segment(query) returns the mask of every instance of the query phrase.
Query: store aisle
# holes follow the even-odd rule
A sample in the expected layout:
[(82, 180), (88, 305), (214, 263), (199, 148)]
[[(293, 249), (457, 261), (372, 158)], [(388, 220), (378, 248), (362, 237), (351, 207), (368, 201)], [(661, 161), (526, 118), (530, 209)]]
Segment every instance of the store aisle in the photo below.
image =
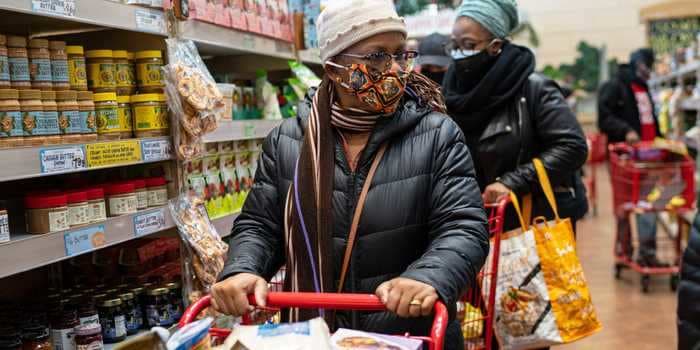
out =
[(606, 167), (601, 167), (598, 171), (598, 195), (599, 217), (590, 217), (579, 223), (578, 232), (578, 250), (590, 287), (594, 303), (604, 329), (592, 337), (570, 345), (558, 347), (565, 350), (584, 349), (676, 349), (676, 294), (670, 291), (668, 276), (653, 278), (650, 293), (643, 295), (640, 289), (639, 275), (631, 271), (624, 271), (621, 280), (614, 280), (613, 267), (614, 218), (611, 209), (611, 190)]

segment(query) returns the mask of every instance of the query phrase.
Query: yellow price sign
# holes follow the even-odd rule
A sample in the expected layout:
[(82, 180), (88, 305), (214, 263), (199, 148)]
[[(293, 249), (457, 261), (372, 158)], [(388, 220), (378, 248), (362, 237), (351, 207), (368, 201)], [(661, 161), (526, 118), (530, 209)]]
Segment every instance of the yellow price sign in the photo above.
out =
[(89, 144), (86, 145), (86, 151), (87, 165), (89, 168), (110, 166), (122, 164), (138, 162), (142, 160), (141, 143), (137, 140), (129, 140), (127, 141), (119, 141)]

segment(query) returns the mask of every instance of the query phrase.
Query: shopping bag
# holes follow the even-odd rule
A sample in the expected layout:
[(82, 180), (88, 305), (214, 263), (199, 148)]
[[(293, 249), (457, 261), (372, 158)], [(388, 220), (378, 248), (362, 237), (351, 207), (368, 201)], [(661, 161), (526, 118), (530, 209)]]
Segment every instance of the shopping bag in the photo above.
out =
[[(511, 200), (520, 220), (521, 228), (505, 233), (501, 237), (496, 283), (494, 331), (502, 349), (529, 349), (569, 343), (593, 334), (601, 329), (601, 325), (596, 315), (580, 262), (576, 254), (574, 235), (570, 219), (560, 219), (550, 182), (541, 161), (535, 158), (534, 162), (542, 188), (555, 216), (555, 220), (548, 222), (542, 217), (535, 218), (533, 226), (524, 218), (529, 215), (529, 208), (523, 216), (517, 196), (511, 192)], [(482, 289), (485, 300), (488, 300), (489, 282), (485, 280), (485, 285)], [(489, 264), (494, 262), (490, 257), (486, 260)]]

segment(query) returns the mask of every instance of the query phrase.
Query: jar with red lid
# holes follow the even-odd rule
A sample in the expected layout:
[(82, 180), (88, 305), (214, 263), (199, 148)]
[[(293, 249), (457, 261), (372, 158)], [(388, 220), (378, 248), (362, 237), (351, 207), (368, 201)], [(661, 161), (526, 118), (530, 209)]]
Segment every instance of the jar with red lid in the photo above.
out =
[(148, 193), (148, 207), (162, 206), (166, 205), (168, 200), (167, 183), (164, 177), (152, 177), (145, 180)]
[(68, 205), (69, 219), (69, 226), (73, 227), (75, 226), (84, 225), (89, 223), (89, 207), (88, 203), (87, 194), (84, 190), (78, 190), (74, 191), (70, 191), (66, 193)]
[(145, 209), (149, 206), (148, 203), (148, 195), (146, 183), (145, 179), (136, 179), (131, 181), (134, 185), (137, 197), (138, 202), (137, 207), (140, 210)]
[(94, 187), (85, 189), (87, 197), (88, 203), (88, 215), (90, 223), (100, 222), (106, 220), (107, 215), (106, 212), (106, 208), (104, 190), (102, 187)]
[(37, 234), (41, 234), (65, 230), (69, 229), (69, 219), (68, 200), (66, 195), (62, 193), (37, 193), (28, 195), (24, 198), (26, 229), (27, 233)]
[(137, 212), (138, 202), (135, 190), (134, 184), (130, 182), (116, 182), (118, 183), (113, 183), (107, 186), (105, 190), (107, 197), (108, 215), (112, 217), (124, 215), (133, 214)]
[(91, 323), (93, 324), (82, 325), (75, 328), (75, 340), (76, 350), (100, 350), (104, 349), (104, 345), (101, 326), (98, 322), (97, 324)]

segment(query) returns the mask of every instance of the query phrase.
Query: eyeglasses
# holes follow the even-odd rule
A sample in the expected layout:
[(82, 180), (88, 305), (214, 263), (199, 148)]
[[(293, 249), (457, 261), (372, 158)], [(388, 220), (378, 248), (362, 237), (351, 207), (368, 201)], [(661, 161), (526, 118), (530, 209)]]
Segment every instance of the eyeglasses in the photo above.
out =
[[(475, 43), (468, 41), (464, 41), (461, 43), (454, 39), (444, 45), (444, 52), (449, 56), (456, 52), (456, 53), (461, 54), (466, 54), (470, 52), (476, 50), (474, 49), (482, 43)], [(501, 40), (497, 38), (486, 40), (482, 42), (488, 42), (487, 48), (497, 41)]]
[(363, 55), (350, 54), (348, 53), (339, 54), (339, 56), (343, 56), (355, 58), (363, 60), (369, 64), (369, 65), (378, 70), (384, 70), (391, 66), (392, 60), (398, 64), (403, 70), (408, 71), (412, 70), (415, 60), (419, 54), (417, 51), (404, 51), (404, 52), (392, 55), (385, 52), (376, 52)]

